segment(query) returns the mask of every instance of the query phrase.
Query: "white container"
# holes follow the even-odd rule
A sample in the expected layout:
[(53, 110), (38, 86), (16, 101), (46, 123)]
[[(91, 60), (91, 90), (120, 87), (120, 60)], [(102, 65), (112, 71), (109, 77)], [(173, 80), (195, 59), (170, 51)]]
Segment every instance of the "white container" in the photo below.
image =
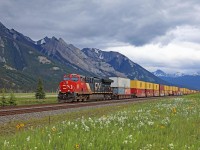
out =
[(111, 83), (111, 87), (115, 87), (126, 88), (130, 88), (130, 79), (126, 78), (116, 77), (110, 77), (108, 78), (112, 80), (115, 81)]

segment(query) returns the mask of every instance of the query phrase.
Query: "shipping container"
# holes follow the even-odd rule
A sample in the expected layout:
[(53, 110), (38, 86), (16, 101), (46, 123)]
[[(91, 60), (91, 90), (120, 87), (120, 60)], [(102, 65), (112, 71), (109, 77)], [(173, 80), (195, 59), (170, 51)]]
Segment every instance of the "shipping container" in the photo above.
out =
[(154, 89), (146, 89), (145, 93), (146, 91), (146, 97), (152, 97), (154, 93), (153, 90)]
[(164, 85), (159, 84), (159, 90), (160, 96), (164, 96), (165, 95), (164, 90)]
[(130, 90), (132, 95), (135, 95), (135, 97), (146, 97), (145, 90), (146, 89), (142, 89), (132, 88)]
[(153, 83), (147, 82), (145, 82), (145, 88), (146, 90), (149, 89), (153, 90), (154, 88)]
[(184, 95), (184, 88), (180, 88), (180, 91), (181, 95)]
[(174, 86), (172, 86), (172, 95), (178, 95), (178, 87)]
[(169, 91), (167, 90), (165, 90), (164, 93), (165, 96), (169, 96)]
[(113, 94), (125, 94), (125, 88), (116, 87), (112, 87)]
[(130, 88), (130, 79), (126, 78), (116, 77), (110, 77), (108, 78), (112, 80), (115, 81), (111, 83), (111, 87), (115, 87), (126, 88)]
[(131, 80), (130, 83), (130, 88), (141, 89), (145, 89), (145, 82), (143, 81), (135, 80)]
[(154, 90), (159, 90), (159, 84), (155, 84), (154, 82), (153, 87)]
[(169, 95), (173, 95), (173, 87), (171, 86), (169, 86)]
[(178, 93), (176, 94), (180, 95), (183, 95), (180, 87), (178, 87)]
[(125, 88), (125, 94), (131, 94), (130, 88)]
[(167, 91), (169, 90), (169, 86), (165, 85), (164, 86), (164, 90)]
[(164, 86), (164, 94), (165, 96), (169, 96), (169, 86), (165, 85)]
[(146, 94), (146, 97), (150, 97), (153, 96), (153, 87), (154, 89), (153, 83), (147, 82), (145, 82), (145, 86), (146, 92), (145, 90)]
[(159, 96), (160, 95), (159, 92), (159, 84), (155, 84), (154, 82), (153, 87), (154, 87), (153, 90), (153, 95), (155, 96)]

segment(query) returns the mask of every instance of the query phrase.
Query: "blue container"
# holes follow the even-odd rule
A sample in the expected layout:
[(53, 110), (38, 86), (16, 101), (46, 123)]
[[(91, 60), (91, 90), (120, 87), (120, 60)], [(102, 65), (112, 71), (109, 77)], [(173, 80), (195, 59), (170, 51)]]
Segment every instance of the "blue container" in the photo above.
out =
[(125, 94), (125, 88), (116, 87), (112, 87), (113, 93), (116, 94)]

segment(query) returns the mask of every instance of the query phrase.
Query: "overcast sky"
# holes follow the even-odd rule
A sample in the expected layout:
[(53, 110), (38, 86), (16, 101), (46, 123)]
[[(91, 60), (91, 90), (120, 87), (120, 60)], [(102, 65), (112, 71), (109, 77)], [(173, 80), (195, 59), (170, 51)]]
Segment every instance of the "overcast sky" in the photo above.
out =
[(200, 5), (199, 0), (31, 0), (0, 0), (0, 20), (6, 27), (13, 28), (36, 41), (46, 36), (50, 37), (54, 36), (63, 38), (67, 43), (71, 43), (81, 49), (85, 47), (96, 48), (109, 51), (107, 50), (117, 51), (127, 56), (134, 62), (139, 64), (150, 71), (155, 71), (157, 68), (169, 73), (176, 72), (191, 73), (200, 72)]

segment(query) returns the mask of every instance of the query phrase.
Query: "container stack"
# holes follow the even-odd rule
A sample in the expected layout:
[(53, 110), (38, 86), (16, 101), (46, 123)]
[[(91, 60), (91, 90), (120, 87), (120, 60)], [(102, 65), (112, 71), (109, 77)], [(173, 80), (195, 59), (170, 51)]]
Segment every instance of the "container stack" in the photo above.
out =
[(124, 94), (130, 94), (130, 79), (126, 78), (116, 77), (110, 77), (109, 79), (113, 80), (114, 82), (111, 83), (111, 87), (113, 91), (113, 94), (121, 95)]
[(173, 86), (169, 86), (169, 95), (173, 95)]
[(153, 95), (155, 96), (159, 96), (159, 84), (155, 84), (154, 82), (153, 87)]
[(145, 82), (143, 81), (135, 80), (131, 80), (130, 82), (130, 86), (131, 94), (135, 95), (137, 97), (145, 97), (146, 96), (145, 91)]
[(180, 91), (181, 95), (184, 95), (184, 88), (180, 88)]
[(149, 97), (153, 96), (153, 90), (154, 86), (153, 88), (153, 83), (147, 82), (145, 82), (146, 94), (147, 97)]
[(174, 86), (172, 86), (172, 95), (177, 95), (178, 91), (178, 87)]
[(160, 84), (159, 86), (161, 86), (159, 88), (160, 92), (159, 90), (160, 96), (164, 96), (165, 94), (164, 87), (165, 86)]
[(165, 96), (169, 96), (169, 86), (165, 85), (164, 86), (164, 94)]

